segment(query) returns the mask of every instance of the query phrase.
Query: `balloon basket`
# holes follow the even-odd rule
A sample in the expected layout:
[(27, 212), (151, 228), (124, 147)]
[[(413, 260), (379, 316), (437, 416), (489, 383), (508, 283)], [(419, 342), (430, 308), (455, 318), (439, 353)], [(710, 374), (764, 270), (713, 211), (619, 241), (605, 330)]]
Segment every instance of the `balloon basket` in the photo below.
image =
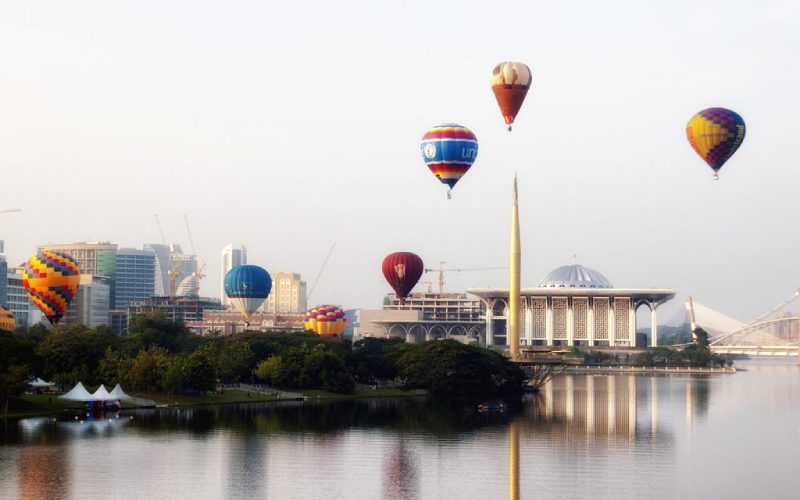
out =
[(447, 198), (448, 200), (452, 199), (452, 193), (450, 189), (447, 192)]

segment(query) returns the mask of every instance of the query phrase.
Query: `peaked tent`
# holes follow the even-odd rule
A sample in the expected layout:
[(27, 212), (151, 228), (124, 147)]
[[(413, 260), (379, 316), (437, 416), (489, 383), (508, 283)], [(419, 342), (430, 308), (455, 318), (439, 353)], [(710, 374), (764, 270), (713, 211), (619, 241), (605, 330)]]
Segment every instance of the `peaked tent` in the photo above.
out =
[(68, 400), (79, 401), (83, 402), (95, 400), (94, 399), (93, 395), (88, 392), (81, 382), (78, 382), (71, 390), (66, 393), (62, 395), (58, 396), (58, 398)]
[(97, 401), (108, 401), (116, 399), (107, 391), (104, 385), (100, 384), (102, 385), (95, 391), (96, 392), (90, 396), (92, 396), (92, 400)]
[(54, 383), (47, 382), (42, 379), (37, 377), (32, 381), (27, 384), (34, 388), (42, 388), (51, 387), (55, 385)]
[(121, 384), (117, 384), (111, 392), (110, 394), (114, 399), (119, 400), (131, 399), (131, 396), (127, 395), (123, 390), (120, 385)]

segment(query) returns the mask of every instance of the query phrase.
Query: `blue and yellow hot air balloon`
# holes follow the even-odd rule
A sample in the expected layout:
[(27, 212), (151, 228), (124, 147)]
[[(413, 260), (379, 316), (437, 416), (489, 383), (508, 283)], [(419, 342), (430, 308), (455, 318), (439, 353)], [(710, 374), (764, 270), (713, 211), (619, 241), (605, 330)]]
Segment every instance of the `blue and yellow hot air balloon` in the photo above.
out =
[(225, 292), (232, 305), (248, 320), (252, 315), (263, 303), (270, 294), (272, 286), (272, 279), (268, 272), (259, 266), (251, 265), (241, 265), (232, 268), (225, 276), (224, 285)]
[(743, 119), (736, 112), (723, 108), (708, 108), (697, 113), (689, 121), (686, 128), (687, 137), (691, 145), (697, 153), (714, 171), (713, 178), (718, 179), (718, 172), (729, 158), (733, 155), (740, 146), (745, 136), (746, 128)]
[(31, 301), (43, 312), (51, 324), (55, 325), (64, 316), (73, 298), (77, 292), (80, 280), (80, 270), (76, 261), (71, 257), (63, 253), (51, 251), (40, 251), (29, 259), (23, 269), (23, 286), (27, 291)]
[(341, 307), (333, 305), (319, 305), (309, 309), (304, 318), (304, 325), (305, 329), (323, 336), (341, 336), (344, 331), (347, 322), (345, 314)]
[(432, 128), (425, 133), (420, 144), (420, 149), (423, 159), (430, 170), (441, 182), (449, 186), (448, 197), (451, 198), (451, 190), (476, 160), (478, 149), (478, 143), (475, 134), (466, 127), (452, 123), (446, 123)]

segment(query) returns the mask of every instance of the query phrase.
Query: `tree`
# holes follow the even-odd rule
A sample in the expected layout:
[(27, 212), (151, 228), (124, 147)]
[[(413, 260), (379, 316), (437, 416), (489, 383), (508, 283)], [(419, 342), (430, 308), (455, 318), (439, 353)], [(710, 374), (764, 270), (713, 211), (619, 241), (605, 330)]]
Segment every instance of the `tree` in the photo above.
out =
[(184, 384), (185, 388), (189, 388), (200, 391), (212, 391), (216, 389), (217, 377), (215, 354), (211, 345), (203, 345), (188, 356), (185, 367), (185, 380)]
[(272, 355), (269, 357), (261, 361), (257, 366), (255, 370), (255, 374), (259, 379), (264, 380), (271, 385), (281, 385), (282, 375), (282, 361), (280, 356), (276, 355)]
[(25, 365), (14, 364), (0, 367), (0, 397), (3, 401), (4, 412), (7, 414), (11, 399), (19, 396), (28, 388), (29, 368)]
[(254, 356), (249, 344), (242, 341), (225, 343), (219, 351), (217, 358), (218, 362), (218, 371), (220, 380), (224, 383), (238, 383), (252, 371), (254, 360)]

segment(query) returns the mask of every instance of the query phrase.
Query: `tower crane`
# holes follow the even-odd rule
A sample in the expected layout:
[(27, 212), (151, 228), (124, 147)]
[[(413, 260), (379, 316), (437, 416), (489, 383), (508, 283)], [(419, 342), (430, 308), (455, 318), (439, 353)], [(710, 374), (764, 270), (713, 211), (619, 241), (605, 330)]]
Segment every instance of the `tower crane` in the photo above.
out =
[[(179, 271), (180, 261), (174, 261), (173, 263), (171, 258), (170, 267), (168, 273), (169, 283), (167, 292), (170, 299), (175, 298), (176, 284), (176, 277)], [(164, 246), (168, 248), (170, 247), (166, 240), (160, 220), (157, 214), (153, 214)], [(172, 254), (170, 250), (170, 258)]]
[(501, 270), (507, 270), (509, 267), (493, 267), (471, 268), (444, 268), (445, 261), (440, 261), (438, 269), (428, 268), (424, 269), (424, 273), (434, 272), (438, 272), (439, 295), (443, 294), (443, 290), (445, 282), (444, 273), (447, 272), (461, 272), (478, 271)]
[(21, 212), (21, 209), (15, 208), (11, 209), (4, 209), (0, 210), (0, 214), (5, 213), (12, 213)]
[(204, 273), (206, 265), (204, 261), (200, 257), (197, 253), (195, 247), (187, 215), (184, 214), (183, 216), (193, 255), (195, 256), (196, 260), (196, 269), (194, 273), (197, 283), (198, 291), (197, 289), (199, 295), (199, 289), (200, 281), (206, 276)]
[(334, 242), (328, 252), (324, 260), (320, 270), (317, 275), (308, 292), (306, 296), (307, 303), (317, 285), (319, 281), (336, 246), (336, 242)]

